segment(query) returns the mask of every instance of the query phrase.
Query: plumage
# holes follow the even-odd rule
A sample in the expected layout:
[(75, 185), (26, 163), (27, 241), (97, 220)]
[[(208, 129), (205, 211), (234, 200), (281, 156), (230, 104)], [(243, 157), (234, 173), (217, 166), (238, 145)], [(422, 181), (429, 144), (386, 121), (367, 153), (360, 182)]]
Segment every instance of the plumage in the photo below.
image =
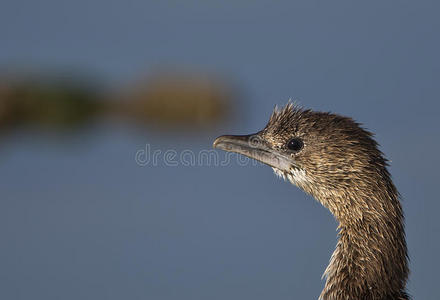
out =
[(264, 129), (253, 135), (239, 136), (221, 136), (215, 140), (214, 147), (248, 156), (271, 166), (276, 174), (286, 179), (312, 196), (330, 210), (339, 223), (337, 246), (324, 273), (326, 284), (320, 296), (322, 300), (371, 299), (379, 300), (392, 299), (410, 299), (405, 290), (408, 273), (408, 261), (404, 227), (404, 217), (398, 194), (387, 169), (388, 163), (371, 133), (350, 118), (331, 113), (310, 111), (288, 103), (282, 110), (275, 109)]

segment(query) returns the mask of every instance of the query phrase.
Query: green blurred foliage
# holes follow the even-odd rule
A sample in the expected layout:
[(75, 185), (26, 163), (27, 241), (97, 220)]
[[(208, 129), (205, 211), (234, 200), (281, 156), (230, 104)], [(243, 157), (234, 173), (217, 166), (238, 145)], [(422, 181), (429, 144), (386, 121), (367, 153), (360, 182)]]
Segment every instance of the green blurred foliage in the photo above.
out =
[(93, 88), (71, 82), (61, 81), (49, 81), (27, 80), (0, 84), (0, 125), (2, 128), (6, 127), (24, 125), (36, 125), (47, 126), (57, 128), (78, 126), (89, 120), (93, 117), (100, 111), (102, 106), (98, 92)]
[(57, 130), (82, 126), (100, 116), (122, 117), (125, 121), (134, 122), (146, 125), (153, 125), (157, 129), (175, 130), (182, 129), (202, 129), (222, 120), (229, 114), (231, 93), (224, 83), (200, 73), (173, 72), (155, 74), (141, 80), (125, 89), (105, 91), (99, 88), (93, 80), (81, 81), (71, 77), (55, 76), (6, 76), (0, 77), (0, 130), (4, 131), (21, 126), (38, 126)]
[(132, 119), (162, 127), (172, 127), (177, 128), (181, 126), (193, 128), (200, 128), (207, 127), (220, 121), (226, 117), (229, 113), (230, 107), (231, 92), (223, 83), (208, 76), (204, 76), (201, 74), (192, 74), (167, 73), (163, 74), (158, 74), (140, 82), (131, 88), (122, 96), (125, 101), (119, 101), (120, 105), (119, 110), (130, 117)]

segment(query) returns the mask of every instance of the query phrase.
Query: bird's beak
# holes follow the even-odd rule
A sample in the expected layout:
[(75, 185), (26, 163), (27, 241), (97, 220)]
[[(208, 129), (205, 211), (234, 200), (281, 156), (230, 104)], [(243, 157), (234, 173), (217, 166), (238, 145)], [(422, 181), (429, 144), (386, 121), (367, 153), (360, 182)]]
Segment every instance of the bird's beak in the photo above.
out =
[(289, 172), (294, 163), (293, 159), (282, 154), (275, 150), (271, 149), (269, 145), (257, 134), (251, 135), (236, 135), (238, 136), (227, 135), (221, 136), (215, 139), (213, 146), (215, 148), (227, 151), (241, 154), (283, 171)]

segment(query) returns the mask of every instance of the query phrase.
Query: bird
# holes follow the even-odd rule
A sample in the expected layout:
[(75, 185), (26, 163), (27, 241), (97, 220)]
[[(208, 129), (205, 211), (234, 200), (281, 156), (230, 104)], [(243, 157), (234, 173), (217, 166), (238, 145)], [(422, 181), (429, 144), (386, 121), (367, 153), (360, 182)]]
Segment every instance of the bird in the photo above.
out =
[(393, 299), (406, 300), (411, 299), (405, 288), (409, 273), (408, 262), (409, 261), (404, 226), (404, 216), (401, 203), (401, 197), (392, 181), (388, 168), (389, 162), (380, 150), (373, 134), (351, 118), (328, 112), (321, 112), (303, 108), (289, 101), (285, 106), (279, 109), (275, 108), (266, 126), (257, 133), (248, 135), (224, 135), (215, 139), (213, 147), (219, 149), (244, 155), (272, 167), (275, 173), (312, 196), (331, 212), (338, 223), (338, 242), (323, 276), (326, 280), (324, 287), (318, 299), (323, 300), (389, 300)]

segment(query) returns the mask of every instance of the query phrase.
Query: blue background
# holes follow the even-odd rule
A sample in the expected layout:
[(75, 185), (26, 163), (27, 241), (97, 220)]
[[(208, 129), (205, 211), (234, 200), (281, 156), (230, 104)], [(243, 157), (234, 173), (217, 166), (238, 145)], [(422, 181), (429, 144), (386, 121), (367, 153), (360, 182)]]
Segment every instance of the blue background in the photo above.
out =
[(254, 1), (115, 1), (3, 0), (0, 6), (0, 67), (18, 66), (62, 70), (87, 70), (100, 75), (109, 86), (118, 86), (157, 66), (177, 66), (214, 72), (238, 84), (245, 92), (246, 101), (236, 121), (199, 133), (170, 132), (163, 134), (147, 130), (136, 130), (122, 123), (99, 123), (86, 132), (66, 137), (31, 129), (21, 130), (2, 139), (0, 149), (0, 299), (316, 299), (325, 283), (320, 279), (336, 243), (336, 223), (328, 211), (297, 188), (276, 178), (269, 167), (261, 166), (240, 166), (236, 161), (225, 167), (202, 166), (194, 167), (138, 166), (134, 159), (136, 151), (150, 144), (153, 149), (199, 150), (210, 149), (214, 137), (224, 133), (251, 133), (264, 126), (275, 104), (283, 105), (291, 97), (309, 108), (352, 116), (374, 132), (381, 148), (392, 162), (390, 170), (403, 199), (411, 264), (411, 274), (408, 289), (415, 299), (437, 299), (440, 244), (438, 214), (440, 207), (438, 199), (438, 127), (440, 80), (439, 4), (435, 1)]

